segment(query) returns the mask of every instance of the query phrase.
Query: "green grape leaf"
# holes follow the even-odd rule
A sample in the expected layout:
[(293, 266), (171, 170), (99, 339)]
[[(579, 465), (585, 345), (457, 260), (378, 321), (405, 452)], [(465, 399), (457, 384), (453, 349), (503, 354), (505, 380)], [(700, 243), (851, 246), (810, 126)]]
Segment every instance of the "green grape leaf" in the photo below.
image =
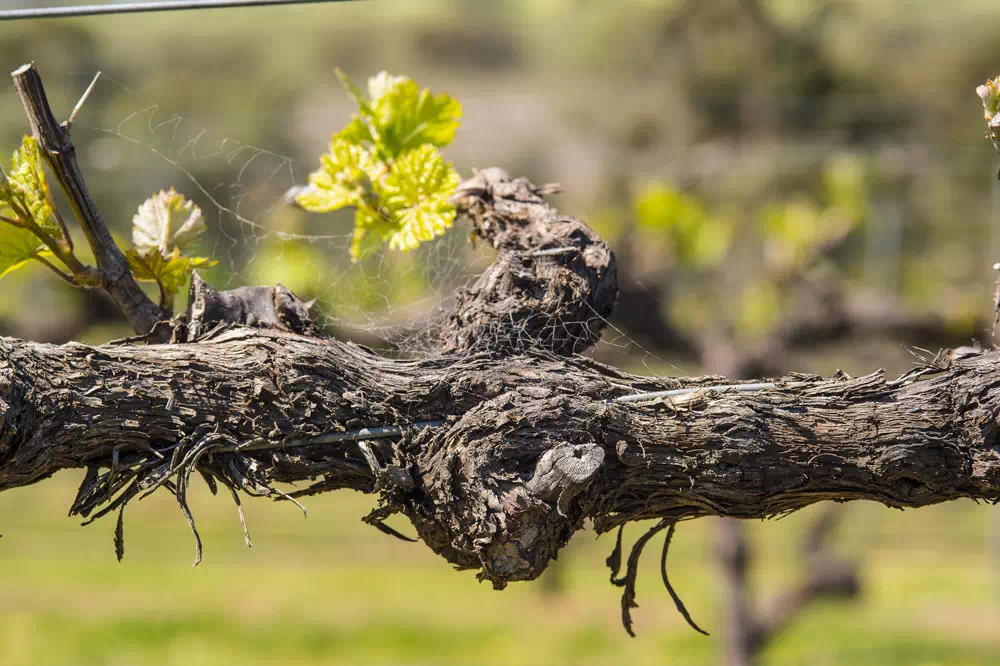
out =
[(336, 137), (355, 144), (371, 146), (374, 152), (386, 161), (394, 159), (408, 151), (428, 143), (438, 147), (446, 146), (453, 140), (462, 115), (460, 102), (445, 93), (434, 95), (407, 77), (391, 75), (383, 71), (368, 80), (368, 99), (339, 68), (337, 73), (348, 94), (359, 106), (359, 112)]
[(397, 228), (388, 239), (390, 248), (405, 251), (416, 248), (424, 241), (431, 241), (451, 227), (456, 215), (455, 208), (449, 201), (459, 182), (458, 174), (433, 145), (425, 144), (396, 160), (381, 185), (381, 198), (384, 207), (397, 222)]
[(136, 248), (131, 248), (125, 253), (133, 274), (137, 280), (157, 282), (166, 293), (175, 294), (181, 291), (192, 272), (198, 268), (206, 268), (216, 265), (218, 261), (203, 257), (187, 257), (182, 255), (179, 247), (175, 247), (170, 254), (164, 255), (156, 248), (146, 251)]
[(400, 156), (405, 152), (427, 144), (440, 147), (450, 144), (460, 123), (462, 109), (459, 102), (447, 94), (434, 95), (428, 90), (422, 89), (410, 79), (402, 79), (386, 89), (374, 104), (374, 124), (379, 134), (377, 142), (380, 149), (391, 158)]
[(130, 268), (137, 280), (158, 282), (163, 296), (163, 305), (172, 306), (172, 296), (181, 290), (194, 269), (214, 266), (218, 262), (209, 258), (189, 256), (206, 228), (200, 208), (172, 188), (154, 195), (141, 204), (133, 220), (133, 246), (126, 253)]
[(740, 292), (736, 319), (741, 330), (750, 335), (762, 335), (768, 333), (780, 322), (783, 303), (782, 293), (776, 284), (764, 281), (755, 281), (751, 280)]
[(30, 230), (4, 223), (0, 225), (0, 278), (19, 268), (35, 257), (42, 257), (51, 256), (50, 252), (46, 250), (37, 237)]
[(869, 199), (867, 180), (867, 168), (864, 160), (848, 155), (841, 155), (830, 159), (824, 167), (822, 175), (824, 191), (828, 210), (835, 209), (844, 216), (844, 223), (852, 227), (861, 224), (868, 215)]
[(341, 131), (334, 135), (334, 140), (340, 140), (366, 149), (370, 146), (374, 147), (377, 142), (377, 138), (373, 131), (373, 127), (369, 121), (360, 117), (355, 115), (349, 123)]
[(370, 105), (368, 100), (357, 86), (338, 66), (335, 70), (337, 76), (348, 95), (357, 103), (362, 113), (370, 115), (371, 111)]
[(726, 256), (731, 246), (734, 233), (734, 225), (726, 218), (711, 214), (704, 202), (693, 196), (680, 191), (666, 183), (657, 182), (647, 185), (637, 196), (634, 205), (634, 212), (640, 228), (662, 234), (668, 240), (677, 260), (696, 268), (706, 268), (718, 265)]
[(171, 256), (176, 248), (182, 256), (192, 251), (206, 228), (200, 208), (172, 188), (153, 195), (142, 204), (133, 218), (133, 246), (143, 253), (157, 251), (164, 258)]
[(359, 110), (345, 127), (333, 135), (329, 153), (321, 157), (321, 167), (309, 176), (309, 184), (296, 197), (296, 203), (307, 211), (324, 213), (347, 207), (355, 207), (355, 226), (350, 253), (354, 262), (371, 254), (386, 242), (391, 249), (409, 250), (444, 233), (453, 223), (456, 212), (448, 200), (457, 187), (459, 175), (437, 150), (453, 140), (461, 115), (461, 104), (446, 94), (434, 95), (406, 77), (381, 72), (368, 80), (368, 97), (338, 68), (337, 74), (347, 93), (358, 105)]
[(369, 98), (372, 103), (377, 103), (380, 99), (393, 90), (399, 85), (409, 81), (408, 77), (391, 75), (383, 71), (373, 77), (369, 78), (368, 84)]
[(322, 213), (350, 206), (365, 206), (374, 196), (373, 182), (378, 176), (377, 166), (370, 152), (362, 146), (334, 137), (331, 143), (330, 153), (321, 157), (321, 168), (309, 176), (309, 184), (296, 198), (297, 203), (308, 211)]
[(383, 213), (364, 208), (358, 208), (355, 214), (355, 227), (352, 237), (352, 242), (350, 250), (352, 261), (362, 260), (372, 255), (380, 248), (382, 244), (390, 240), (397, 231), (398, 226), (393, 220), (386, 217)]
[(20, 207), (32, 218), (34, 222), (45, 231), (61, 236), (61, 231), (55, 216), (54, 206), (44, 171), (40, 148), (36, 139), (27, 135), (23, 138), (21, 148), (13, 154), (11, 171), (7, 176), (7, 183), (4, 189), (7, 197), (4, 202), (13, 208)]

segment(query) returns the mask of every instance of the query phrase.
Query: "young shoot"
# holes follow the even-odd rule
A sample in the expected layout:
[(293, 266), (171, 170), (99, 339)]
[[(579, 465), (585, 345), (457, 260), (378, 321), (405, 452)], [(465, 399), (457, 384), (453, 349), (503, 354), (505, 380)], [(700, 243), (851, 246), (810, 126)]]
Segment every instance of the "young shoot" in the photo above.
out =
[(323, 213), (350, 207), (355, 208), (355, 225), (350, 253), (354, 262), (368, 256), (386, 242), (391, 249), (407, 251), (442, 234), (452, 226), (457, 211), (449, 201), (459, 182), (458, 173), (438, 150), (453, 140), (462, 113), (460, 104), (447, 94), (434, 95), (408, 78), (381, 73), (369, 79), (367, 96), (338, 69), (337, 74), (349, 96), (357, 103), (358, 109), (347, 126), (332, 136), (329, 153), (322, 156), (320, 168), (310, 175), (308, 186), (296, 196), (296, 202), (307, 211)]

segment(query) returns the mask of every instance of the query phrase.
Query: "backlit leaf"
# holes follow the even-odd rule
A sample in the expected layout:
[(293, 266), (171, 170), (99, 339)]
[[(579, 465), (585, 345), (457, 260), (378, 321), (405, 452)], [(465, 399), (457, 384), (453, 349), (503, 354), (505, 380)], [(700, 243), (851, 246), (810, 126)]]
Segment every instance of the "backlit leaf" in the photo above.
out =
[(406, 251), (418, 247), (421, 242), (433, 240), (452, 226), (456, 213), (449, 201), (459, 182), (458, 174), (433, 145), (426, 144), (395, 161), (391, 171), (385, 178), (381, 189), (383, 206), (398, 223), (398, 227), (389, 239), (390, 248)]
[[(8, 195), (16, 199), (15, 203), (31, 216), (34, 222), (45, 231), (60, 234), (59, 227), (54, 215), (54, 207), (44, 171), (40, 148), (36, 139), (27, 135), (23, 138), (21, 148), (13, 154), (11, 170), (8, 176)], [(5, 203), (12, 203), (7, 199)]]
[(297, 203), (308, 211), (321, 213), (332, 211), (349, 206), (362, 206), (373, 197), (373, 181), (377, 176), (377, 166), (369, 151), (363, 147), (335, 137), (331, 143), (330, 152), (321, 157), (321, 168), (309, 176), (309, 184), (296, 198)]
[(175, 247), (169, 255), (165, 256), (156, 249), (145, 251), (135, 248), (131, 248), (125, 253), (133, 274), (137, 280), (157, 282), (167, 294), (174, 294), (180, 292), (183, 288), (188, 278), (195, 269), (215, 266), (218, 262), (209, 258), (199, 257), (186, 257), (181, 255), (180, 248)]
[(374, 103), (374, 125), (378, 128), (380, 148), (389, 158), (400, 156), (405, 152), (425, 144), (441, 147), (450, 144), (460, 123), (462, 112), (459, 102), (446, 94), (433, 95), (429, 90), (421, 89), (413, 80), (403, 79), (384, 91), (381, 97)]
[(461, 116), (461, 104), (446, 94), (434, 95), (407, 78), (382, 72), (368, 80), (368, 98), (341, 70), (336, 71), (349, 96), (358, 103), (358, 111), (347, 125), (333, 136), (329, 153), (321, 157), (321, 168), (310, 175), (308, 186), (297, 195), (296, 202), (305, 209), (314, 212), (328, 212), (347, 207), (355, 207), (355, 225), (350, 252), (354, 261), (367, 256), (387, 242), (392, 249), (409, 250), (444, 233), (453, 223), (456, 211), (449, 201), (459, 182), (458, 174), (436, 149), (452, 141)]
[(156, 250), (164, 257), (170, 257), (176, 248), (182, 256), (193, 250), (206, 227), (199, 207), (172, 188), (168, 191), (162, 191), (154, 195), (141, 204), (133, 220), (133, 245), (144, 254)]
[(19, 268), (29, 261), (37, 256), (47, 256), (51, 255), (31, 231), (2, 222), (0, 226), (0, 278)]

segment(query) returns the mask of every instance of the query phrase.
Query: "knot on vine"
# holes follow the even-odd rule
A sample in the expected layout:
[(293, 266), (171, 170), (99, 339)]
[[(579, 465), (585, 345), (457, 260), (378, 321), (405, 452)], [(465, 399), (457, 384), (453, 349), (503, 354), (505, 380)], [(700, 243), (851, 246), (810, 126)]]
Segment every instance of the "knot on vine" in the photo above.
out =
[(615, 255), (599, 236), (578, 219), (560, 215), (542, 196), (557, 191), (558, 185), (536, 186), (525, 178), (512, 178), (501, 168), (484, 169), (460, 185), (452, 200), (461, 214), (471, 222), (473, 236), (483, 239), (499, 252), (495, 260), (471, 288), (458, 290), (456, 306), (440, 334), (444, 351), (485, 350), (502, 356), (539, 348), (562, 356), (582, 352), (597, 342), (618, 297)]
[[(540, 400), (518, 393), (508, 393), (474, 407), (451, 427), (422, 435), (417, 454), (422, 475), (407, 512), (422, 540), (459, 569), (480, 569), (479, 579), (491, 581), (500, 590), (509, 582), (537, 578), (582, 523), (591, 506), (588, 490), (602, 469), (606, 454), (584, 425), (592, 415), (576, 414), (570, 400), (564, 396)], [(554, 415), (538, 420), (541, 414)]]

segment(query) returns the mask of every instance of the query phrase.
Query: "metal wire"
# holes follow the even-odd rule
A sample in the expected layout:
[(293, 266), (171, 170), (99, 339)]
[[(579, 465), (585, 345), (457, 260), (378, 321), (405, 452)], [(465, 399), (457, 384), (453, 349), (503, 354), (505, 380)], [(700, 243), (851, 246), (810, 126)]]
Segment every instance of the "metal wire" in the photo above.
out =
[(351, 2), (360, 0), (158, 0), (149, 2), (136, 2), (72, 6), (39, 7), (8, 10), (0, 10), (0, 21), (8, 21), (51, 18), (64, 18), (90, 16), (205, 9), (235, 8), (284, 5), (332, 3), (337, 2)]
[(741, 384), (706, 386), (684, 388), (621, 396), (611, 401), (618, 403), (625, 403), (640, 402), (668, 397), (673, 397), (692, 394), (701, 391), (732, 392), (755, 392), (775, 388), (776, 384), (772, 383), (746, 383)]

